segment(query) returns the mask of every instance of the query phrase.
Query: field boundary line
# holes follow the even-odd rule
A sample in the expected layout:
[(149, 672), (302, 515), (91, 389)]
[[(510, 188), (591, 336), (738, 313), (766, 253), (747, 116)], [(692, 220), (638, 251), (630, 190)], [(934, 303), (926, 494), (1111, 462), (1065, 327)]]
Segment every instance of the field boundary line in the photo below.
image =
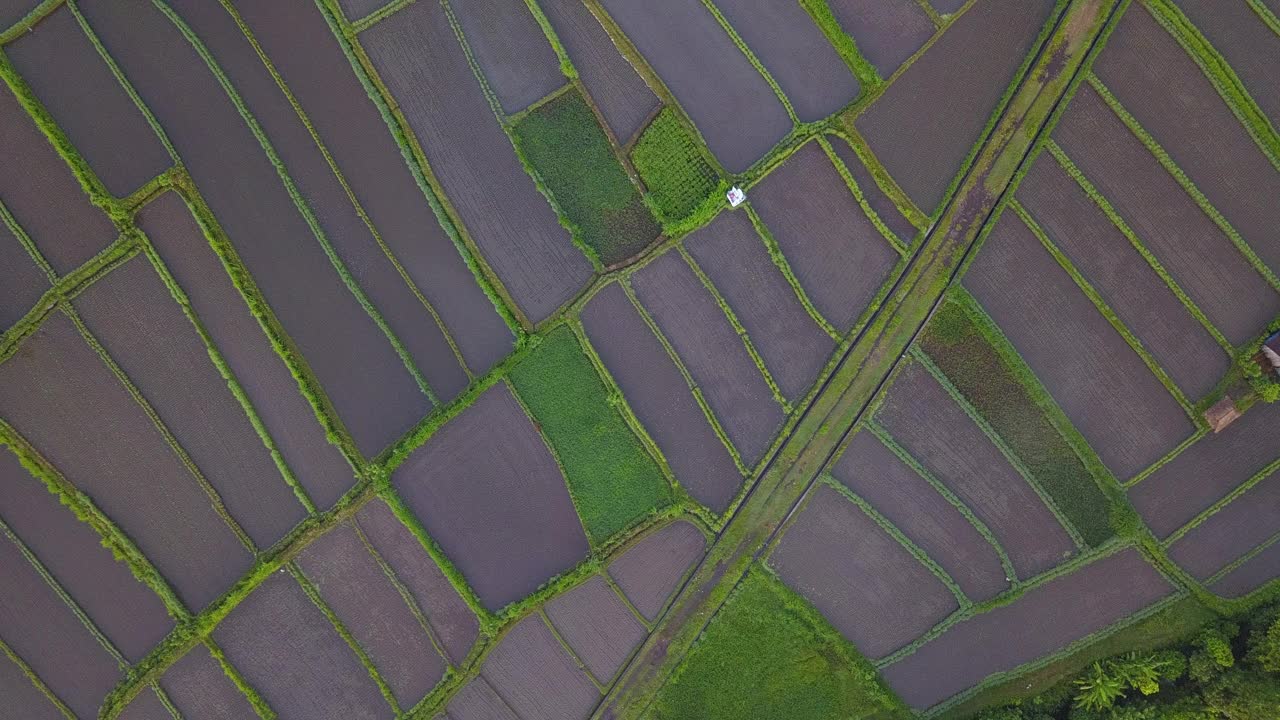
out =
[(1280, 20), (1272, 10), (1264, 5), (1260, 0), (1246, 0), (1250, 7), (1259, 17), (1262, 22), (1268, 26), (1268, 28), (1278, 35), (1280, 35)]
[(17, 654), (4, 640), (0, 637), (0, 652), (18, 667), (21, 673), (30, 681), (37, 691), (46, 697), (64, 717), (70, 720), (77, 720), (76, 716), (52, 690), (35, 672), (26, 661)]
[(1258, 256), (1248, 243), (1175, 162), (1165, 149), (1147, 132), (1120, 102), (1100, 78), (1091, 73), (1088, 82), (1114, 113), (1131, 131), (1166, 170), (1192, 198), (1200, 208), (1227, 236), (1256, 270), (1274, 287), (1280, 291), (1280, 278)]
[[(22, 228), (4, 202), (0, 198), (0, 221), (17, 240), (37, 267), (48, 279), (52, 286), (58, 282), (58, 275), (51, 265), (43, 255), (27, 232)], [(4, 334), (8, 329), (0, 329), (0, 335)]]
[(1071, 278), (1080, 290), (1144, 363), (1187, 414), (1193, 425), (1200, 425), (1205, 420), (1194, 411), (1193, 405), (1169, 374), (1127, 325), (1114, 311), (1100, 293), (1067, 256), (1052, 240), (1040, 224), (1021, 203), (1014, 199), (1010, 203), (1010, 207), (1058, 264)]
[(249, 552), (256, 556), (260, 550), (255, 542), (226, 506), (218, 491), (199, 468), (151, 404), (88, 327), (68, 300), (60, 302), (60, 309), (74, 324), (82, 338), (99, 357), (151, 422), (182, 465), (188, 470), (197, 486), (204, 492), (216, 513), (224, 522), (232, 533)]
[(628, 298), (665, 350), (678, 369), (714, 431), (729, 452), (742, 475), (747, 478), (752, 474), (711, 409), (700, 389), (687, 368), (646, 308), (642, 305), (631, 286), (630, 277), (619, 279), (618, 284), (624, 291)]
[(959, 611), (974, 605), (952, 576), (921, 548), (867, 501), (831, 477), (825, 470), (817, 480), (818, 484), (824, 485), (836, 492), (847, 501), (853, 504), (876, 525), (929, 571), (954, 597)]
[(1209, 431), (1208, 427), (1197, 427), (1196, 432), (1189, 436), (1154, 463), (1133, 477), (1121, 483), (1122, 487), (1127, 491), (1152, 475), (1164, 466), (1174, 460), (1186, 449), (1208, 435)]
[(239, 671), (225, 654), (219, 645), (210, 637), (206, 637), (203, 641), (204, 645), (223, 671), (225, 676), (229, 679), (247, 700), (261, 720), (276, 720), (277, 715), (260, 693)]
[(136, 579), (155, 592), (165, 606), (168, 614), (181, 624), (193, 616), (160, 572), (125, 533), (95, 504), (91, 498), (72, 483), (30, 445), (28, 441), (4, 420), (0, 418), (0, 444), (6, 445), (17, 457), (22, 466), (81, 521), (90, 526), (102, 539), (103, 544), (111, 551), (114, 557), (127, 565)]
[(882, 164), (861, 135), (851, 122), (839, 121), (826, 131), (824, 135), (837, 137), (847, 144), (871, 177), (873, 182), (886, 197), (915, 229), (917, 234), (908, 241), (898, 240), (909, 247), (915, 245), (915, 240), (932, 227), (932, 221), (914, 203)]
[(1203, 583), (1207, 589), (1213, 592), (1210, 588), (1225, 576), (1275, 545), (1280, 539), (1280, 532), (1277, 532), (1208, 577)]
[(1154, 254), (1136, 234), (1115, 208), (1089, 180), (1064, 150), (1052, 138), (1045, 142), (1045, 148), (1060, 166), (1080, 187), (1090, 199), (1107, 217), (1177, 297), (1184, 306), (1229, 355), (1234, 355), (1235, 348), (1190, 297)]
[(42, 0), (12, 25), (7, 28), (0, 30), (0, 46), (10, 43), (28, 31), (37, 23), (55, 11), (63, 4), (66, 0)]
[(406, 370), (433, 405), (438, 407), (442, 402), (418, 367), (401, 340), (394, 332), (352, 274), (333, 246), (309, 202), (303, 195), (290, 175), (288, 169), (264, 130), (205, 44), (176, 12), (161, 0), (152, 0), (153, 4), (165, 15), (202, 59), (246, 124), (274, 169), (297, 211), (301, 215), (335, 271), (348, 291), (380, 330), (401, 360)]
[(854, 197), (862, 212), (873, 225), (886, 242), (895, 250), (900, 257), (908, 257), (910, 253), (906, 244), (891, 231), (877, 212), (870, 205), (866, 195), (843, 162), (837, 155), (824, 134), (815, 135), (815, 140), (822, 148), (828, 160), (836, 170)]
[(692, 256), (682, 244), (677, 244), (676, 250), (704, 287), (712, 296), (725, 317), (741, 340), (744, 346), (770, 390), (774, 399), (781, 407), (785, 415), (790, 415), (793, 409), (791, 402), (786, 398), (749, 335), (728, 302)]
[[(340, 18), (349, 25), (353, 32), (357, 34), (365, 30), (410, 5), (414, 4), (418, 0), (391, 0), (383, 5), (364, 16), (353, 20), (346, 17), (345, 13), (341, 13)], [(335, 11), (342, 12), (337, 2), (332, 2)]]
[(1013, 470), (1028, 485), (1058, 522), (1078, 550), (1085, 550), (1090, 547), (1072, 521), (1067, 518), (1055, 498), (1047, 492), (1036, 477), (990, 423), (923, 351), (913, 346), (909, 351), (915, 361), (919, 362), (944, 391), (1002, 456)]
[(817, 309), (798, 279), (772, 233), (752, 205), (748, 202), (745, 207), (757, 235), (765, 246), (773, 263), (783, 275), (806, 311), (825, 333), (838, 343), (846, 336)]
[(945, 22), (944, 16), (935, 9), (928, 0), (916, 0), (916, 4), (929, 16), (930, 21), (934, 24), (935, 28), (940, 28)]
[(545, 626), (576, 665), (596, 688), (598, 692), (602, 693), (607, 689), (607, 685), (595, 677), (583, 661), (563, 637), (550, 619), (546, 612), (544, 603), (532, 613), (537, 615)]
[[(526, 5), (551, 46), (559, 61), (562, 73), (568, 78), (571, 84), (578, 84), (579, 77), (578, 72), (567, 50), (561, 41), (558, 34), (536, 0), (525, 0)], [(594, 107), (594, 103), (590, 103)]]
[(220, 0), (223, 7), (233, 20), (297, 115), (306, 129), (357, 213), (369, 231), (376, 244), (403, 280), (405, 284), (432, 317), (468, 380), (473, 380), (474, 376), (450, 331), (434, 306), (417, 286), (399, 260), (387, 244), (353, 189), (306, 112), (248, 26), (230, 0)]
[(734, 44), (771, 88), (785, 109), (792, 122), (793, 128), (803, 125), (799, 119), (791, 103), (775, 79), (762, 62), (712, 0), (701, 0), (702, 5), (710, 12)]
[(945, 500), (959, 511), (973, 528), (989, 543), (996, 555), (1011, 584), (1016, 585), (1019, 581), (1018, 575), (1006, 551), (990, 529), (954, 492), (940, 481), (915, 458), (896, 442), (888, 432), (875, 419), (873, 412), (864, 423), (865, 431), (870, 433), (886, 448), (929, 485)]
[(1198, 513), (1168, 536), (1161, 543), (1161, 547), (1166, 549), (1198, 527), (1218, 512), (1275, 473), (1280, 469), (1280, 458), (1265, 465), (1207, 508)]
[(264, 445), (285, 482), (308, 514), (313, 515), (317, 512), (317, 507), (288, 464), (244, 389), (203, 324), (187, 296), (145, 234), (138, 230), (142, 251), (159, 276), (205, 346), (206, 352), (222, 377)]
[(326, 617), (334, 629), (357, 656), (391, 708), (395, 716), (399, 717), (403, 712), (391, 689), (367, 652), (320, 594), (319, 588), (301, 569), (295, 560), (287, 564), (289, 573), (318, 610)]
[(86, 612), (70, 595), (63, 585), (54, 576), (23, 540), (4, 520), (0, 518), (0, 532), (11, 541), (29, 564), (98, 643), (112, 658), (122, 670), (127, 671), (130, 664)]
[[(852, 35), (846, 32), (834, 16), (826, 0), (799, 0), (802, 8), (807, 12), (824, 35), (826, 39), (859, 82), (858, 98), (864, 96), (884, 82), (877, 68), (865, 58)], [(939, 26), (935, 22), (935, 29)]]
[(420, 143), (394, 97), (381, 79), (372, 61), (359, 43), (357, 33), (341, 20), (337, 10), (328, 5), (329, 0), (314, 0), (362, 87), (379, 112), (398, 147), (406, 165), (437, 219), (461, 256), (474, 278), (518, 341), (532, 329), (533, 324), (518, 306), (469, 233), (433, 171)]
[(182, 714), (172, 701), (169, 696), (156, 681), (152, 683), (150, 687), (155, 694), (162, 705), (174, 720), (184, 720)]
[[(652, 630), (653, 623), (646, 618), (635, 606), (625, 593), (608, 572), (607, 565), (601, 568), (599, 575), (619, 600), (645, 629), (646, 635)], [(619, 668), (620, 673), (623, 668)]]

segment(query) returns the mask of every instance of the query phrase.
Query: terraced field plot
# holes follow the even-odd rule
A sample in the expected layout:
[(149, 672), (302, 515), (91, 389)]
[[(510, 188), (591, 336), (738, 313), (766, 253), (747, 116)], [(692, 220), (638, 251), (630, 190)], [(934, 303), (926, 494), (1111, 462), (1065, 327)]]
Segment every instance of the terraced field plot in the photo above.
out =
[[(1273, 388), (1254, 354), (1280, 326), (1280, 262), (1272, 197), (1280, 192), (1274, 76), (1280, 21), (1269, 0), (891, 0), (806, 0), (765, 6), (739, 0), (422, 0), (386, 3), (363, 0), (0, 0), (0, 677), (0, 716), (138, 720), (198, 718), (800, 718), (962, 718), (1053, 685), (1069, 701), (1080, 669), (1105, 656), (1212, 632), (1222, 618), (1248, 625), (1280, 592), (1280, 467)], [(1189, 692), (1191, 676), (1111, 701), (1123, 710)]]

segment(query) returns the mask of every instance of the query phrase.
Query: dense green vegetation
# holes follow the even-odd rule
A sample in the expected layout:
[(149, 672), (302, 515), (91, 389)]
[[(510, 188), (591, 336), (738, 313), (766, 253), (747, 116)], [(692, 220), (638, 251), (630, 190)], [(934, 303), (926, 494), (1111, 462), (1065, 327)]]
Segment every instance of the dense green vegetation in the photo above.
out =
[(621, 399), (610, 398), (602, 381), (570, 330), (564, 327), (551, 332), (526, 360), (512, 370), (510, 377), (519, 395), (558, 456), (582, 521), (593, 543), (597, 544), (672, 501), (671, 490), (653, 458), (648, 455), (613, 404)]
[(898, 700), (878, 682), (874, 669), (817, 612), (764, 568), (756, 566), (745, 576), (689, 654), (684, 663), (655, 699), (650, 716), (664, 720), (734, 718), (787, 718), (791, 720), (855, 720), (861, 718), (905, 718), (911, 716)]
[(632, 257), (658, 237), (661, 231), (612, 149), (607, 137), (587, 103), (576, 89), (571, 90), (536, 108), (517, 122), (512, 131), (520, 153), (554, 199), (576, 241), (606, 266)]
[[(1261, 364), (1258, 359), (1262, 351), (1262, 346), (1265, 338), (1260, 338), (1248, 346), (1239, 356), (1238, 363), (1244, 377), (1260, 399), (1266, 402), (1273, 402), (1280, 401), (1280, 380), (1275, 372), (1269, 371), (1269, 363), (1264, 359)], [(1267, 330), (1267, 336), (1275, 332), (1280, 332), (1280, 319), (1270, 325)]]
[(1029, 382), (1031, 372), (997, 349), (962, 300), (952, 298), (941, 305), (920, 340), (922, 348), (958, 390), (977, 410), (1020, 460), (1088, 544), (1095, 547), (1113, 535), (1106, 498), (1077, 454), (1051, 422), (1036, 393), (1043, 392)]
[(1059, 683), (1039, 695), (981, 713), (978, 719), (992, 720), (1272, 720), (1280, 709), (1280, 604), (1272, 604), (1236, 622), (1218, 619), (1177, 645), (1154, 651), (1132, 651), (1093, 663), (1075, 678)]
[(711, 213), (720, 203), (719, 192), (722, 186), (715, 170), (699, 152), (698, 142), (681, 123), (674, 110), (665, 107), (643, 132), (632, 150), (631, 159), (648, 190), (647, 198), (659, 218), (668, 229), (694, 221), (702, 215)]

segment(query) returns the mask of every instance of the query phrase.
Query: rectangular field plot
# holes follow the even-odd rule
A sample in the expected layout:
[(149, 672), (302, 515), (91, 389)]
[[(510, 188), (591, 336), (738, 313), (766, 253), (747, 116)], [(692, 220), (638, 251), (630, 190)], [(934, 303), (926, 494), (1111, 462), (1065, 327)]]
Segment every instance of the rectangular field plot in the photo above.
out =
[(1049, 238), (1102, 297), (1108, 306), (1153, 356), (1189, 398), (1196, 399), (1209, 393), (1230, 367), (1230, 358), (1122, 233), (1050, 154), (1041, 154), (1017, 190), (1017, 197)]
[(126, 374), (204, 476), (217, 491), (231, 513), (260, 548), (270, 547), (305, 516), (305, 511), (279, 473), (265, 446), (209, 357), (207, 349), (153, 268), (139, 255), (92, 284), (73, 301), (73, 306), (91, 333)]
[(871, 209), (903, 245), (910, 245), (920, 232), (889, 195), (879, 186), (874, 177), (847, 140), (834, 136), (827, 137), (837, 155), (848, 170), (852, 178), (865, 197)]
[(872, 506), (920, 548), (954, 579), (966, 596), (976, 602), (990, 599), (1010, 586), (996, 549), (958, 508), (953, 505), (916, 471), (901, 460), (872, 433), (865, 430), (856, 434), (832, 471), (835, 478)]
[(115, 559), (110, 551), (101, 545), (101, 537), (47, 490), (42, 482), (30, 476), (12, 453), (0, 450), (0, 519), (56, 580), (115, 647), (130, 661), (138, 661), (171, 630), (174, 624), (158, 597), (132, 575), (128, 567)]
[[(1259, 195), (1274, 197), (1280, 195), (1280, 174), (1265, 156), (1195, 62), (1142, 6), (1128, 11), (1095, 64), (1094, 72), (1233, 226), (1273, 271), (1280, 272), (1280, 240), (1273, 229), (1280, 224), (1280, 204), (1254, 202)], [(1271, 42), (1249, 52), (1273, 52), (1280, 39), (1272, 37)], [(1274, 79), (1265, 90), (1273, 93)]]
[(1241, 597), (1259, 588), (1280, 576), (1280, 543), (1272, 543), (1270, 546), (1224, 575), (1209, 587), (1213, 592), (1228, 598), (1236, 598)]
[(600, 698), (599, 691), (547, 626), (538, 613), (527, 617), (508, 631), (487, 657), (481, 672), (483, 677), (519, 717), (527, 720), (586, 719)]
[(511, 114), (520, 111), (564, 84), (567, 80), (562, 73), (558, 58), (526, 4), (504, 0), (449, 0), (449, 5), (461, 28), (471, 52), (505, 112)]
[[(656, 0), (642, 3), (629, 0), (602, 0), (602, 5), (674, 95), (698, 129), (712, 152), (729, 173), (744, 172), (792, 130), (792, 122), (784, 106), (767, 83), (705, 6), (683, 0)], [(825, 37), (818, 40), (826, 46)]]
[(17, 238), (4, 225), (0, 223), (0, 267), (4, 268), (4, 282), (0, 284), (0, 332), (6, 331), (33, 307), (50, 285), (49, 280)]
[(726, 509), (744, 481), (730, 454), (712, 428), (675, 363), (619, 285), (611, 283), (594, 296), (581, 313), (581, 321), (596, 353), (623, 393), (634, 413), (658, 447), (679, 482), (694, 499), (718, 513)]
[(242, 19), (289, 88), (379, 234), (412, 281), (440, 315), (474, 374), (483, 374), (511, 350), (512, 336), (437, 218), (395, 140), (315, 4), (306, 0), (277, 0), (273, 2), (234, 2)]
[(582, 0), (549, 0), (539, 4), (577, 71), (582, 82), (619, 142), (624, 145), (635, 135), (658, 108), (659, 100), (635, 70), (619, 51), (607, 33)]
[(1074, 552), (1074, 544), (1058, 520), (1032, 487), (1006, 459), (999, 450), (923, 365), (913, 362), (899, 375), (876, 418), (894, 439), (940, 482), (957, 495), (990, 529), (1008, 555), (1019, 577), (1023, 579), (1035, 576), (1057, 565)]
[(748, 467), (753, 466), (763, 454), (785, 418), (782, 408), (775, 400), (760, 370), (711, 293), (677, 251), (669, 251), (631, 277), (638, 300), (649, 311), (658, 327), (681, 359)]
[(979, 255), (965, 276), (964, 284), (996, 322), (1095, 451), (1118, 478), (1127, 479), (1153, 463), (1194, 431), (1194, 426), (1171, 394), (1043, 247), (1020, 218), (1006, 212), (990, 234)]
[[(249, 112), (257, 120), (316, 219), (323, 237), (329, 242), (355, 284), (404, 347), (410, 359), (442, 402), (452, 399), (469, 382), (441, 330), (365, 224), (302, 121), (230, 14), (219, 4), (190, 0), (175, 0), (169, 4), (202, 40), (238, 91)], [(319, 246), (313, 252), (324, 252)]]
[(186, 717), (224, 717), (229, 718), (252, 717), (254, 712), (248, 700), (227, 676), (219, 663), (202, 644), (189, 651), (167, 669), (159, 683), (175, 706)]
[(535, 428), (505, 384), (498, 384), (481, 395), (469, 408), (441, 428), (425, 445), (413, 452), (391, 477), (398, 491), (441, 548), (464, 575), (486, 607), (496, 610), (529, 594), (549, 578), (568, 569), (587, 556), (589, 545), (555, 460)]
[(772, 235), (803, 289), (819, 312), (841, 332), (851, 329), (886, 280), (899, 259), (897, 252), (868, 219), (836, 169), (818, 144), (813, 142), (805, 145), (752, 189), (751, 202)]
[(479, 624), (474, 614), (427, 552), (420, 541), (393, 513), (384, 502), (373, 500), (363, 506), (354, 518), (356, 526), (376, 553), (390, 568), (426, 616), (427, 622), (449, 659), (456, 665), (464, 660), (477, 637)]
[(812, 603), (862, 654), (872, 659), (884, 657), (928, 631), (958, 607), (954, 596), (914, 556), (853, 503), (828, 486), (819, 483), (774, 550), (768, 562), (789, 586)]
[(390, 708), (359, 658), (321, 611), (287, 572), (276, 572), (264, 581), (224, 619), (211, 635), (230, 661), (282, 719), (312, 720), (325, 719), (340, 720), (384, 718), (390, 716)]
[(675, 521), (649, 534), (629, 548), (608, 566), (607, 571), (635, 608), (651, 621), (655, 620), (678, 585), (705, 550), (707, 540), (696, 527), (686, 521)]
[(1245, 2), (1216, 2), (1212, 0), (1174, 0), (1174, 2), (1227, 61), (1252, 97), (1270, 118), (1273, 125), (1280, 124), (1280, 95), (1274, 91), (1274, 79), (1280, 75), (1280, 39)]
[(455, 211), (515, 301), (534, 322), (541, 321), (574, 295), (590, 277), (591, 265), (572, 244), (571, 238), (523, 168), (478, 85), (443, 9), (437, 2), (414, 3), (364, 32), (359, 38), (389, 90), (393, 93)]
[[(425, 415), (431, 406), (377, 325), (345, 287), (258, 142), (198, 54), (172, 23), (150, 4), (134, 0), (103, 2), (95, 0), (80, 7), (94, 29), (162, 124), (215, 217), (275, 313), (304, 356), (364, 454), (375, 455)], [(159, 52), (168, 62), (153, 62)]]
[[(22, 659), (62, 702), (80, 717), (96, 717), (98, 706), (107, 693), (121, 679), (123, 672), (112, 657), (38, 573), (9, 538), (0, 536), (0, 577), (5, 578), (0, 593), (0, 637), (12, 652)], [(7, 658), (0, 654), (0, 661), (8, 662)]]
[(1105, 103), (1096, 91), (1087, 85), (1080, 87), (1053, 134), (1067, 155), (1197, 305), (1230, 342), (1237, 344), (1250, 340), (1280, 309), (1280, 296), (1250, 264), (1230, 240), (1195, 203)]
[(65, 720), (66, 716), (61, 711), (24, 673), (21, 667), (6, 656), (0, 656), (0, 701), (7, 710), (26, 720)]
[(1273, 473), (1196, 526), (1169, 548), (1169, 557), (1199, 580), (1204, 581), (1229, 563), (1265, 542), (1280, 530), (1280, 474)]
[(726, 212), (720, 214), (712, 223), (696, 231), (685, 240), (685, 247), (721, 294), (749, 336), (785, 397), (792, 402), (799, 400), (818, 376), (835, 347), (835, 343), (808, 313), (784, 275), (774, 263), (747, 214), (740, 212)]
[(887, 78), (926, 43), (935, 32), (934, 24), (917, 0), (828, 0), (828, 5), (843, 30), (854, 39), (861, 55), (876, 68), (882, 77)]
[(352, 526), (340, 525), (308, 544), (296, 561), (309, 580), (314, 583), (320, 596), (369, 656), (402, 708), (413, 707), (442, 678), (447, 663), (433, 647), (431, 637), (391, 580), (384, 572)]
[(104, 213), (92, 204), (71, 171), (11, 92), (7, 88), (0, 88), (0, 146), (5, 149), (6, 161), (0, 164), (0, 200), (57, 273), (65, 274), (78, 267), (114, 240), (118, 233)]
[(648, 631), (602, 577), (594, 576), (585, 582), (554, 599), (546, 605), (545, 612), (552, 625), (599, 683), (608, 684), (632, 652), (646, 637)]
[(857, 97), (861, 87), (849, 67), (826, 39), (821, 30), (800, 3), (759, 3), (748, 0), (717, 0), (716, 6), (778, 84), (801, 122), (818, 121), (832, 114)]
[(562, 328), (552, 332), (530, 356), (513, 369), (510, 376), (517, 393), (555, 451), (566, 476), (578, 512), (591, 540), (598, 544), (660, 508), (670, 504), (672, 498), (666, 479), (621, 415), (610, 403), (605, 386), (570, 329)]
[(1119, 621), (1170, 594), (1175, 589), (1134, 549), (1128, 548), (1029, 590), (1013, 603), (986, 612), (956, 624), (903, 659), (881, 670), (886, 683), (910, 706), (921, 711), (977, 684), (993, 673), (1009, 671)]
[(1238, 420), (1219, 434), (1208, 434), (1150, 475), (1129, 491), (1130, 500), (1157, 536), (1166, 537), (1280, 457), (1280, 451), (1275, 442), (1277, 422), (1280, 418), (1280, 405), (1259, 403)]
[(173, 164), (167, 151), (83, 31), (69, 8), (60, 7), (5, 47), (5, 53), (13, 65), (111, 194), (120, 197), (128, 195)]
[(444, 720), (521, 720), (504, 700), (496, 693), (483, 676), (476, 676), (456, 693), (450, 700)]
[(209, 499), (142, 409), (64, 315), (54, 313), (38, 331), (25, 340), (19, 352), (0, 366), (0, 414), (58, 471), (93, 500), (160, 570), (189, 609), (201, 609), (232, 584), (250, 565), (252, 557), (212, 507)]
[(1055, 6), (1054, 0), (985, 0), (969, 8), (928, 51), (916, 60), (856, 121), (856, 125), (882, 163), (907, 194), (927, 214), (932, 214), (941, 203), (952, 178), (957, 174), (1027, 55), (1031, 52), (1040, 31)]
[(327, 509), (355, 482), (352, 468), (335, 446), (329, 443), (312, 407), (298, 390), (298, 384), (258, 324), (179, 195), (167, 193), (149, 202), (137, 215), (137, 223), (168, 270), (179, 284), (204, 331), (209, 335), (257, 413), (284, 460), (318, 508)]

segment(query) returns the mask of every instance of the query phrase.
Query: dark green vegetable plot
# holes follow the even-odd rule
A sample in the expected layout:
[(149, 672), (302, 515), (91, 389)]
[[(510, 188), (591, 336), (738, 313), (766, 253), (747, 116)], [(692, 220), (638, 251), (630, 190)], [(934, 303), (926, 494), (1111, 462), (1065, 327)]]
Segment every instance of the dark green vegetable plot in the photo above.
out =
[(614, 154), (607, 138), (590, 107), (576, 89), (571, 90), (537, 108), (515, 123), (513, 133), (522, 155), (554, 198), (576, 241), (607, 267), (637, 254), (662, 232)]
[(510, 376), (522, 401), (532, 414), (558, 456), (582, 521), (593, 543), (598, 544), (648, 514), (672, 502), (671, 491), (654, 460), (646, 452), (609, 399), (604, 385), (569, 329), (553, 331)]

